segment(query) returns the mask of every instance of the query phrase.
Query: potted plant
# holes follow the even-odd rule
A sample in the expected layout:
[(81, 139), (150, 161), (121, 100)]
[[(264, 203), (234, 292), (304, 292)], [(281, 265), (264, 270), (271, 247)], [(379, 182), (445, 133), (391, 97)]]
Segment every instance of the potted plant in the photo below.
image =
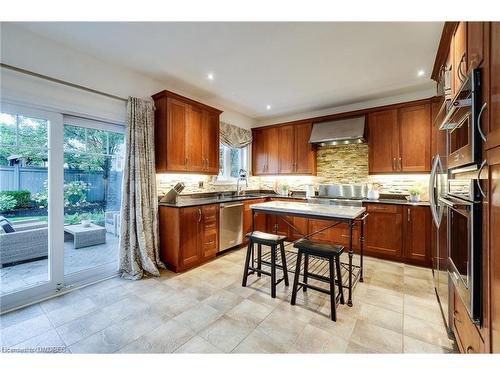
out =
[(82, 214), (81, 217), (81, 223), (83, 227), (89, 227), (91, 223), (90, 216), (89, 214)]
[(412, 202), (419, 202), (420, 200), (420, 195), (422, 191), (421, 187), (417, 186), (415, 186), (410, 189), (409, 190), (409, 195), (410, 193), (409, 200)]

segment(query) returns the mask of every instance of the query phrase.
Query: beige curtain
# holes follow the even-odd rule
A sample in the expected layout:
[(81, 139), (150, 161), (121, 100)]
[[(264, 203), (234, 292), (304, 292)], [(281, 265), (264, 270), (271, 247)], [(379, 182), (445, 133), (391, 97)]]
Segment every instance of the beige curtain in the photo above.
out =
[(238, 127), (224, 122), (220, 122), (220, 141), (229, 147), (236, 148), (242, 148), (252, 143), (252, 131)]
[(159, 276), (159, 268), (164, 268), (159, 257), (159, 245), (157, 217), (158, 213), (158, 204), (156, 187), (154, 145), (154, 103), (150, 100), (144, 100), (130, 97), (127, 104), (128, 120), (126, 138), (126, 150), (121, 211), (120, 250), (120, 270), (122, 277), (130, 279), (141, 279), (145, 274)]

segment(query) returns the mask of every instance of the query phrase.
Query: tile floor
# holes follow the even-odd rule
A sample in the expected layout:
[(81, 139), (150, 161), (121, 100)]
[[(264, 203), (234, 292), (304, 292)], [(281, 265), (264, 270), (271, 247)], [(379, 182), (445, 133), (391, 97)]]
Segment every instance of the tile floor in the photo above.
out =
[(354, 306), (339, 305), (337, 323), (330, 321), (328, 296), (310, 290), (298, 293), (298, 306), (289, 305), (291, 288), (279, 283), (277, 299), (270, 299), (269, 278), (250, 276), (250, 285), (245, 288), (241, 287), (244, 250), (237, 250), (222, 256), (203, 266), (182, 274), (163, 271), (161, 277), (130, 281), (114, 278), (20, 310), (0, 316), (0, 346), (10, 348), (54, 347), (65, 353), (348, 353), (448, 353), (454, 351), (453, 342), (448, 338), (434, 292), (431, 270), (365, 257), (365, 282), (357, 284), (354, 295)]

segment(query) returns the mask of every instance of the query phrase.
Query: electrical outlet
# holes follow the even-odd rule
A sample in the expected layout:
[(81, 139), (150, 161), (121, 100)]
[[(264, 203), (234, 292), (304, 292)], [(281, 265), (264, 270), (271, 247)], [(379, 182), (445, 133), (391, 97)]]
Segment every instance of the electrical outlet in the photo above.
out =
[(204, 186), (204, 182), (203, 181), (199, 181), (198, 184), (198, 186), (199, 188), (203, 188)]

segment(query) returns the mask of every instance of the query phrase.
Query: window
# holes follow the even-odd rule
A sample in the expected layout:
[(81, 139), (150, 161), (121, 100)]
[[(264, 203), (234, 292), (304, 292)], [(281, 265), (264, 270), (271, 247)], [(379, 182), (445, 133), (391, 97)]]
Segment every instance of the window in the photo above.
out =
[(231, 181), (235, 179), (239, 176), (239, 170), (242, 169), (248, 170), (248, 147), (240, 148), (232, 148), (220, 143), (219, 160), (219, 174), (217, 180), (220, 181)]

